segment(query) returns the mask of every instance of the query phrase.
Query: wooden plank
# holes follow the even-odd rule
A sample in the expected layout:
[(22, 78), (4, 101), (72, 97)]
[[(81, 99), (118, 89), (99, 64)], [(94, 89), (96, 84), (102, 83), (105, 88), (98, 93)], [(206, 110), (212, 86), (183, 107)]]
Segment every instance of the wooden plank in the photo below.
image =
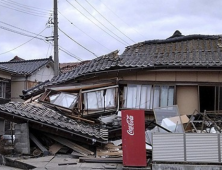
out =
[(118, 150), (120, 151), (113, 151), (115, 152), (112, 151), (98, 150), (96, 155), (98, 156), (96, 157), (105, 157), (103, 156), (108, 157), (121, 157), (123, 153), (121, 152), (123, 151)]
[(110, 143), (106, 144), (103, 148), (99, 147), (97, 148), (96, 153), (96, 157), (121, 157), (122, 155), (122, 147), (120, 146), (115, 146), (114, 144)]
[(24, 102), (25, 103), (32, 103), (30, 102), (34, 101), (39, 98), (42, 94), (39, 94), (39, 95), (32, 97)]
[(61, 144), (70, 148), (77, 152), (82, 154), (86, 156), (91, 155), (92, 155), (95, 153), (91, 151), (71, 141), (64, 138), (59, 137), (51, 135), (48, 134), (47, 136), (60, 143)]
[(55, 143), (49, 147), (49, 151), (51, 154), (55, 154), (64, 146), (58, 143)]
[(79, 157), (79, 162), (83, 162), (98, 163), (122, 163), (122, 157), (120, 158), (95, 158), (85, 157), (81, 157), (80, 159)]
[(36, 144), (38, 148), (42, 151), (44, 156), (48, 155), (49, 153), (49, 152), (41, 143), (32, 133), (29, 133), (29, 136), (32, 141)]

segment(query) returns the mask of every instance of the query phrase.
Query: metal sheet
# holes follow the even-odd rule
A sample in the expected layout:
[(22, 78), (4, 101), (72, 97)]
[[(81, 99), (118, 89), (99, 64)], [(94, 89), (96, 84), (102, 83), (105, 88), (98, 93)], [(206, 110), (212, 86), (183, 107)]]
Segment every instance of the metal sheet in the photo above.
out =
[(187, 161), (190, 162), (217, 162), (219, 161), (218, 140), (218, 134), (208, 134), (210, 133), (204, 134), (199, 134), (195, 133), (197, 134), (186, 134), (186, 149)]
[(122, 113), (122, 137), (123, 157), (123, 162), (124, 166), (146, 166), (146, 157), (145, 136), (145, 118), (144, 111), (142, 110), (123, 110)]
[(176, 162), (180, 162), (184, 161), (184, 138), (183, 134), (171, 134), (155, 133), (157, 134), (153, 134), (153, 161), (165, 161)]

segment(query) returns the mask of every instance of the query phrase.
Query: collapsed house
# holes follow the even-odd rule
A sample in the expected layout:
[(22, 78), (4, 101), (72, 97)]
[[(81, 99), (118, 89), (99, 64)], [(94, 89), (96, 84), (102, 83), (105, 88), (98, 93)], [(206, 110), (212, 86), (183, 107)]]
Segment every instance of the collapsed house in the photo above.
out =
[[(1, 117), (17, 123), (27, 123), (32, 133), (38, 136), (38, 132), (44, 132), (46, 136), (54, 135), (75, 141), (79, 144), (86, 144), (89, 150), (95, 146), (97, 148), (111, 142), (115, 143), (121, 139), (121, 110), (137, 109), (145, 111), (146, 122), (140, 122), (145, 124), (147, 129), (151, 129), (155, 126), (158, 126), (169, 131), (169, 127), (165, 126), (158, 121), (154, 115), (155, 108), (162, 108), (177, 105), (179, 114), (173, 116), (181, 116), (185, 115), (192, 118), (194, 111), (207, 114), (212, 113), (220, 114), (222, 106), (221, 91), (222, 40), (220, 35), (192, 35), (184, 36), (177, 30), (172, 36), (164, 40), (156, 40), (146, 41), (126, 47), (122, 55), (118, 55), (118, 51), (99, 57), (78, 66), (73, 70), (55, 77), (51, 81), (47, 81), (27, 90), (23, 90), (22, 99), (27, 100), (23, 103), (15, 102), (11, 102), (0, 106)], [(122, 152), (114, 153), (110, 152), (101, 154), (105, 157), (109, 157), (121, 156)], [(179, 129), (185, 129), (178, 125), (183, 123), (176, 121), (172, 131), (175, 132)], [(22, 151), (22, 140), (20, 140), (20, 144), (18, 148)], [(187, 130), (181, 130), (180, 133), (184, 133)], [(170, 114), (168, 118), (174, 117)], [(150, 156), (151, 160), (150, 152), (146, 154)]]

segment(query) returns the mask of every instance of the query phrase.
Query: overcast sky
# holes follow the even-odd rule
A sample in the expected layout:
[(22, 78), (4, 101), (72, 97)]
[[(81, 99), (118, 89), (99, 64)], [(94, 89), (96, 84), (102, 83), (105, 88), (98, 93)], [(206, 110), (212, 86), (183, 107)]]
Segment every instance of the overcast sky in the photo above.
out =
[[(63, 51), (59, 50), (59, 59), (60, 63), (69, 62), (79, 62), (75, 57), (81, 60), (93, 59), (97, 56), (105, 55), (115, 50), (120, 50), (119, 54), (121, 54), (126, 46), (141, 42), (148, 40), (159, 39), (165, 39), (171, 36), (175, 30), (180, 30), (183, 35), (198, 34), (217, 35), (222, 33), (222, 14), (221, 10), (222, 0), (215, 0), (211, 1), (207, 0), (58, 0), (59, 40), (59, 46)], [(46, 58), (53, 55), (53, 44), (46, 41), (45, 37), (53, 36), (53, 27), (45, 27), (50, 17), (50, 11), (53, 12), (53, 0), (0, 0), (0, 61), (8, 61), (16, 55), (26, 60), (33, 59)], [(68, 51), (73, 56), (67, 55)]]

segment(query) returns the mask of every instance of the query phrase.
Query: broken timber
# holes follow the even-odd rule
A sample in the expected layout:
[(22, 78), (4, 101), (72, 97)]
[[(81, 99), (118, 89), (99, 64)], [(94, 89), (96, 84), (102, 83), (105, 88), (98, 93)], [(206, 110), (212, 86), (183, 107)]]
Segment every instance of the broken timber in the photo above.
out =
[(68, 140), (63, 138), (50, 135), (47, 135), (47, 136), (63, 145), (64, 145), (72, 149), (77, 152), (86, 156), (91, 155), (92, 155), (95, 153), (83, 147), (72, 142)]
[(49, 155), (49, 152), (40, 142), (31, 132), (29, 135), (29, 136), (31, 139), (38, 147), (43, 153), (44, 156)]

